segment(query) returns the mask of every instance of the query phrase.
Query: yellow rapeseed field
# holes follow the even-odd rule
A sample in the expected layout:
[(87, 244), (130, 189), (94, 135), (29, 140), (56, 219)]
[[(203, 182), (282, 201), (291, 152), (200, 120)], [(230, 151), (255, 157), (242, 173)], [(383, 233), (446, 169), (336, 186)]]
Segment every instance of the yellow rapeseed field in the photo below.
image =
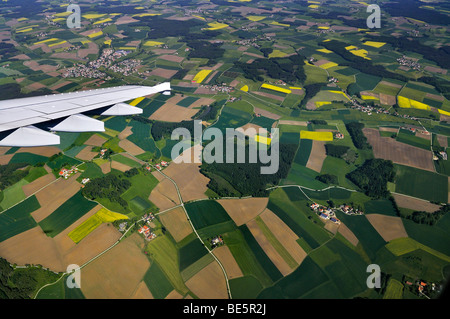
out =
[(75, 243), (79, 242), (103, 223), (112, 222), (116, 220), (129, 219), (126, 215), (121, 214), (112, 212), (106, 209), (107, 208), (102, 208), (95, 214), (89, 218), (76, 228), (69, 233), (68, 235)]
[(291, 90), (283, 88), (278, 87), (270, 84), (263, 83), (261, 87), (262, 88), (264, 88), (280, 92), (288, 94), (291, 93)]
[(101, 31), (99, 31), (88, 35), (89, 38), (92, 38), (97, 37), (103, 35), (103, 32)]
[(322, 65), (320, 65), (320, 68), (325, 69), (327, 69), (333, 67), (338, 66), (338, 64), (334, 62), (329, 62), (327, 63), (326, 63)]
[(300, 138), (303, 139), (308, 139), (320, 141), (333, 141), (333, 133), (331, 132), (324, 132), (306, 131), (302, 131), (304, 130), (300, 131)]
[(263, 136), (255, 135), (254, 138), (256, 142), (262, 143), (268, 145), (270, 145), (271, 141), (271, 138), (270, 138)]
[(377, 48), (379, 48), (385, 45), (387, 43), (383, 42), (369, 41), (367, 41), (362, 44), (364, 45), (371, 46)]
[(211, 73), (212, 70), (202, 70), (198, 72), (193, 79), (196, 83), (200, 83), (204, 80), (205, 80), (207, 76)]

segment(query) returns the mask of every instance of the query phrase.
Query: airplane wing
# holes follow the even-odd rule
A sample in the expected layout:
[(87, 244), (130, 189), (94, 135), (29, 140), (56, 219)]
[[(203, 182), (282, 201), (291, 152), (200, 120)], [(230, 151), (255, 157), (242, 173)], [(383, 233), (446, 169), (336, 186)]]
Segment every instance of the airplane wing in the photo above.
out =
[[(170, 83), (166, 82), (152, 87), (146, 86), (124, 86), (96, 89), (83, 91), (15, 99), (0, 101), (0, 146), (13, 146), (23, 147), (53, 145), (59, 145), (59, 136), (53, 133), (58, 131), (71, 132), (104, 131), (104, 123), (83, 114), (94, 110), (105, 109), (98, 115), (126, 115), (141, 114), (143, 110), (123, 102), (140, 97), (157, 93), (170, 94)], [(46, 131), (35, 126), (45, 126)]]

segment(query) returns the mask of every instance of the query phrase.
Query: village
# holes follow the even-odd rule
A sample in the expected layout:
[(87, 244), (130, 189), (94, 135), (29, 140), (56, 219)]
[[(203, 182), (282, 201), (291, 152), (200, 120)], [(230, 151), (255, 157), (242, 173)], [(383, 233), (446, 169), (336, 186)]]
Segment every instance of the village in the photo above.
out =
[[(144, 225), (142, 226), (138, 229), (138, 233), (143, 235), (146, 240), (149, 241), (157, 237), (157, 236), (152, 230), (152, 226), (154, 229), (154, 225), (152, 221), (156, 218), (155, 217), (150, 211), (149, 213), (146, 213), (142, 218), (143, 223), (144, 221)], [(148, 224), (148, 226), (146, 225), (145, 224)]]
[(344, 213), (348, 215), (362, 215), (364, 212), (358, 209), (345, 204), (343, 204), (338, 207), (329, 207), (321, 205), (317, 203), (314, 203), (309, 206), (313, 211), (317, 213), (319, 217), (325, 220), (329, 220), (337, 224), (340, 224), (340, 220), (336, 217), (336, 211), (339, 210)]

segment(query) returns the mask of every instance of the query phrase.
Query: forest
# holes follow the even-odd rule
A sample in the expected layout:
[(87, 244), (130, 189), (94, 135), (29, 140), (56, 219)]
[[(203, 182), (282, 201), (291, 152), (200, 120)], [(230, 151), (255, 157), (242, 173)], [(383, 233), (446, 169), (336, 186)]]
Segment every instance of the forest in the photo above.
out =
[(387, 182), (393, 182), (395, 177), (395, 170), (392, 161), (380, 159), (369, 159), (364, 162), (364, 164), (345, 176), (356, 185), (368, 196), (375, 198), (386, 198), (389, 196), (389, 192), (387, 188)]
[[(272, 185), (277, 185), (280, 180), (287, 177), (290, 167), (298, 146), (297, 144), (289, 144), (279, 143), (279, 170), (274, 174), (261, 174), (261, 167), (270, 165), (259, 162), (257, 163), (237, 163), (237, 159), (232, 163), (217, 163), (215, 162), (210, 164), (204, 163), (201, 165), (200, 172), (212, 180), (208, 183), (208, 187), (221, 196), (229, 196), (238, 192), (238, 196), (267, 196), (266, 188)], [(222, 179), (229, 183), (234, 189), (224, 186)], [(249, 159), (249, 147), (246, 147), (246, 159)]]
[(359, 149), (363, 150), (372, 149), (372, 146), (367, 142), (367, 138), (366, 137), (362, 131), (364, 124), (363, 123), (355, 122), (351, 122), (346, 124), (346, 128), (350, 135), (355, 146)]
[(264, 81), (263, 74), (275, 79), (279, 79), (287, 83), (294, 83), (299, 82), (303, 83), (306, 79), (306, 75), (303, 68), (305, 57), (298, 54), (283, 58), (257, 59), (250, 64), (238, 61), (234, 62), (235, 66), (243, 71), (245, 77), (254, 81)]
[(128, 206), (128, 202), (120, 197), (127, 189), (131, 187), (131, 182), (126, 179), (114, 174), (110, 174), (103, 177), (95, 178), (85, 185), (85, 186), (82, 190), (82, 195), (90, 199), (94, 200), (97, 198), (108, 198), (110, 201), (119, 203), (124, 208)]
[(10, 186), (16, 183), (28, 175), (29, 171), (30, 170), (22, 170), (21, 168), (27, 167), (29, 165), (26, 163), (11, 163), (4, 165), (0, 165), (0, 191), (1, 191)]
[(325, 145), (326, 153), (327, 155), (339, 158), (346, 154), (349, 149), (349, 147), (344, 145), (326, 144)]

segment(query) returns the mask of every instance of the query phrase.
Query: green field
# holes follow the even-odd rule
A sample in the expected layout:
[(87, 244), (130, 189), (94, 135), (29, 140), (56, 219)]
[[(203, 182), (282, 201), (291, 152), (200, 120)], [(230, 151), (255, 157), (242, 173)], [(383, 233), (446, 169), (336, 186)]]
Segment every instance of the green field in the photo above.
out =
[(129, 179), (132, 185), (128, 190), (121, 195), (122, 198), (128, 202), (131, 209), (136, 215), (140, 215), (144, 213), (150, 207), (154, 212), (158, 209), (155, 205), (148, 200), (150, 194), (154, 187), (158, 184), (158, 180), (151, 174), (140, 170), (138, 174), (134, 176)]
[(163, 299), (174, 289), (172, 285), (160, 267), (157, 262), (153, 262), (148, 270), (144, 276), (144, 281), (150, 291), (155, 299)]
[(35, 165), (39, 163), (43, 163), (47, 162), (48, 158), (47, 157), (31, 153), (24, 152), (22, 153), (15, 153), (13, 157), (11, 159), (9, 163), (26, 163), (30, 165)]
[(197, 238), (179, 248), (179, 267), (180, 271), (184, 270), (195, 262), (200, 259), (205, 255), (209, 253), (198, 238)]
[(0, 202), (0, 211), (3, 210), (7, 209), (21, 201), (25, 199), (25, 194), (22, 189), (22, 185), (23, 186), (29, 183), (26, 179), (22, 179), (22, 180), (7, 188), (2, 192), (2, 198), (3, 198)]
[(432, 201), (446, 203), (448, 199), (448, 180), (447, 176), (411, 167), (395, 164), (396, 173), (395, 184), (395, 191), (399, 193)]
[(429, 140), (419, 137), (415, 136), (414, 134), (409, 131), (402, 129), (400, 129), (397, 135), (396, 140), (403, 143), (407, 144), (427, 150), (430, 150), (431, 145)]
[(175, 289), (183, 295), (185, 295), (189, 290), (185, 285), (180, 273), (179, 266), (179, 261), (178, 250), (173, 240), (166, 235), (162, 236), (159, 236), (151, 241), (146, 247), (146, 251), (148, 251), (150, 257), (154, 262), (156, 261), (162, 271)]
[(38, 201), (35, 196), (32, 196), (27, 199), (19, 204), (1, 213), (0, 214), (0, 242), (19, 234), (36, 226), (37, 224), (30, 214), (41, 207)]
[(403, 295), (403, 287), (402, 283), (397, 280), (391, 278), (388, 283), (385, 294), (384, 293), (383, 299), (402, 299)]
[(190, 219), (196, 230), (200, 229), (217, 224), (230, 221), (231, 218), (222, 206), (217, 202), (213, 200), (201, 200), (203, 201), (192, 202), (185, 205), (187, 211)]
[[(318, 247), (329, 239), (330, 237), (329, 233), (317, 224), (318, 218), (316, 214), (311, 212), (310, 208), (306, 205), (308, 201), (304, 200), (298, 201), (294, 203), (289, 200), (289, 198), (283, 189), (278, 189), (271, 192), (267, 208), (276, 214), (300, 239), (304, 240), (309, 247), (313, 249)], [(311, 221), (308, 217), (312, 217)], [(316, 223), (312, 222), (316, 219)]]
[(368, 257), (372, 260), (376, 257), (376, 254), (379, 249), (383, 247), (386, 243), (383, 239), (364, 215), (349, 216), (337, 210), (336, 214), (339, 219), (353, 232), (358, 239)]
[(64, 230), (88, 212), (98, 204), (88, 200), (84, 198), (80, 191), (78, 192), (59, 207), (46, 218), (39, 222), (39, 225), (47, 236), (54, 237)]

